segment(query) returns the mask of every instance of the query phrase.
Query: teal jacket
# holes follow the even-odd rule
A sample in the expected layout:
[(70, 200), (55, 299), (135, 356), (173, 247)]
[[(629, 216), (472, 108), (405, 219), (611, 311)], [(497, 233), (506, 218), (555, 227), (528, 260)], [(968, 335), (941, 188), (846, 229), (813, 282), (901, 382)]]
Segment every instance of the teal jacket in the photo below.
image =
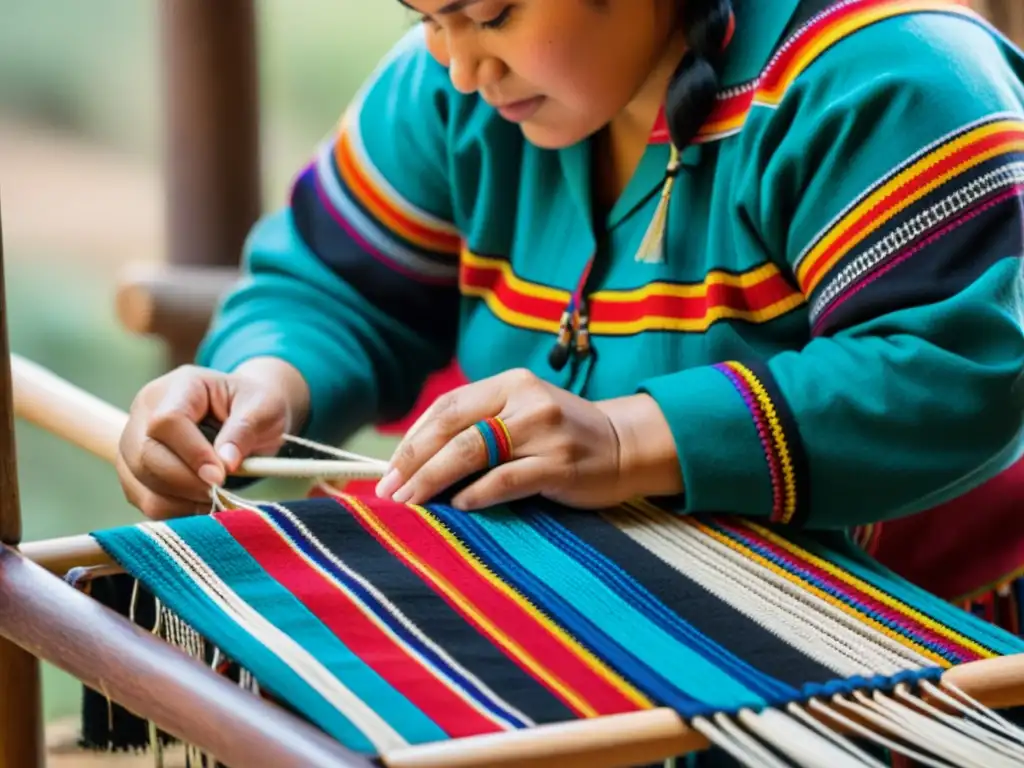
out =
[[(670, 200), (663, 259), (649, 262), (635, 257), (657, 205), (671, 146), (657, 126), (635, 175), (607, 218), (594, 227), (589, 194), (588, 141), (560, 151), (538, 149), (476, 96), (459, 94), (414, 29), (383, 60), (294, 185), (288, 204), (259, 221), (244, 250), (245, 280), (222, 302), (198, 362), (228, 371), (252, 356), (278, 355), (302, 371), (312, 391), (312, 411), (306, 434), (321, 440), (340, 441), (362, 426), (399, 417), (411, 408), (427, 376), (455, 357), (471, 381), (519, 366), (592, 400), (646, 392), (657, 401), (673, 431), (686, 489), (679, 513), (729, 512), (791, 525), (840, 528), (904, 516), (950, 500), (994, 477), (1022, 457), (1023, 353), (1021, 269), (1024, 168), (1024, 57), (976, 15), (954, 2), (735, 0), (736, 32), (726, 52), (718, 106), (695, 140), (681, 151), (683, 167)], [(562, 317), (581, 283), (589, 301), (591, 350), (558, 370), (548, 360)]]

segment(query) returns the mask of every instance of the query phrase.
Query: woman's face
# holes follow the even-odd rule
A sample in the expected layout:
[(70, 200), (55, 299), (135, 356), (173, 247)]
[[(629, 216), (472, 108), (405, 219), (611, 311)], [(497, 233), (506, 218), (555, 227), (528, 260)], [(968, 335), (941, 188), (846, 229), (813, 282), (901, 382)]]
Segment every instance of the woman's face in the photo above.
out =
[(477, 93), (507, 119), (520, 124), (526, 138), (540, 147), (557, 148), (575, 144), (605, 126), (636, 97), (666, 53), (674, 23), (671, 0), (400, 0), (423, 16), (429, 49), (440, 63), (448, 68), (453, 85), (463, 93)]

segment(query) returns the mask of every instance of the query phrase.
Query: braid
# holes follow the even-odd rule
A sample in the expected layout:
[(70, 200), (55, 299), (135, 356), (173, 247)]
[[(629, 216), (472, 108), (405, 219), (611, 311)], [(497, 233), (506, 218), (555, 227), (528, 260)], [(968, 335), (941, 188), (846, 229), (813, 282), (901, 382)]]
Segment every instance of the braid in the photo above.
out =
[(689, 143), (710, 115), (715, 105), (719, 82), (717, 67), (732, 24), (732, 5), (730, 0), (679, 0), (682, 4), (682, 22), (686, 35), (688, 50), (673, 75), (666, 97), (666, 115), (673, 144), (681, 149)]

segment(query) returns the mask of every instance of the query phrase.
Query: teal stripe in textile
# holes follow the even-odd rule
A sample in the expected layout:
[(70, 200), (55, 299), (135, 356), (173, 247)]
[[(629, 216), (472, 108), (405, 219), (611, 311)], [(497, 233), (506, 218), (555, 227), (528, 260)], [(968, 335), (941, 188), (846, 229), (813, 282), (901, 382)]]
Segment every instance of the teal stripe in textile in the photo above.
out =
[[(768, 702), (747, 684), (747, 676), (757, 677), (758, 673), (739, 662), (732, 664), (729, 655), (696, 633), (690, 633), (688, 645), (651, 618), (640, 603), (640, 586), (633, 583), (636, 602), (629, 603), (593, 571), (599, 556), (595, 553), (577, 559), (567, 549), (583, 550), (583, 544), (562, 529), (563, 547), (556, 546), (536, 530), (541, 515), (516, 513), (503, 509), (494, 509), (461, 519), (458, 514), (446, 514), (441, 518), (465, 535), (470, 543), (481, 544), (485, 535), (496, 544), (483, 551), (493, 567), (507, 573), (517, 565), (586, 618), (603, 634), (689, 697), (714, 710), (764, 706)], [(564, 611), (560, 602), (550, 601), (541, 604), (557, 617)], [(790, 696), (797, 696), (797, 691), (789, 689)]]
[[(174, 590), (160, 596), (172, 611), (187, 618), (194, 628), (244, 666), (261, 670), (261, 685), (306, 713), (315, 712), (315, 722), (334, 737), (362, 751), (373, 752), (382, 746), (444, 739), (446, 734), (355, 656), (317, 618), (275, 580), (212, 518), (194, 518), (175, 523), (173, 532), (223, 584), (214, 588), (223, 596), (228, 589), (249, 607), (258, 607), (259, 618), (275, 628), (276, 632), (237, 619), (230, 624), (199, 587), (196, 579), (186, 580), (174, 557), (176, 551), (138, 531), (126, 537), (96, 536), (113, 557), (130, 561), (151, 560), (150, 568), (163, 580), (170, 571), (180, 578), (181, 596)], [(337, 703), (348, 698), (365, 702), (361, 709), (370, 714), (363, 732), (342, 715)], [(313, 680), (324, 680), (318, 665), (331, 672), (326, 689), (335, 695), (329, 700), (317, 693)], [(286, 649), (293, 644), (304, 649), (316, 664), (307, 664)], [(292, 670), (280, 662), (282, 658), (296, 658)], [(269, 654), (266, 646), (274, 643), (279, 655)], [(347, 698), (338, 682), (352, 693)]]

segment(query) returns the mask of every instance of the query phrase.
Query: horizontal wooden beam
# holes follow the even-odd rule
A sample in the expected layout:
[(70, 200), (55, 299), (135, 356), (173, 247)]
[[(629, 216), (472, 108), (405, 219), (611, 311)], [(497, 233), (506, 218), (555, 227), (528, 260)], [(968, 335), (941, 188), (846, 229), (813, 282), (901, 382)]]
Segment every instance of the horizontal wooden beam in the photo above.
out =
[(310, 724), (251, 694), (173, 647), (66, 584), (8, 547), (0, 547), (0, 636), (40, 659), (46, 660), (141, 717), (151, 720), (161, 729), (213, 755), (229, 765), (257, 768), (371, 768), (375, 763), (348, 750)]
[(156, 264), (131, 264), (119, 276), (115, 298), (116, 315), (124, 328), (135, 334), (158, 337), (172, 344), (182, 344), (193, 346), (201, 340), (207, 329), (219, 300), (238, 281), (240, 273), (237, 268), (223, 267), (179, 266)]

